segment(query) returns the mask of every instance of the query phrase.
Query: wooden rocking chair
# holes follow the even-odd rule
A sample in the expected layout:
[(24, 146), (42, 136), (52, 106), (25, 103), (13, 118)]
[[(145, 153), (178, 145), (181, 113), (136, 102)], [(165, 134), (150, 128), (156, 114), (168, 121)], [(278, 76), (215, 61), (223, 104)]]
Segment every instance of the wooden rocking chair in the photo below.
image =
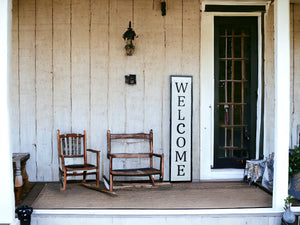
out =
[[(86, 143), (86, 132), (84, 129), (84, 134), (78, 134), (72, 133), (64, 134), (60, 134), (59, 130), (57, 130), (58, 150), (59, 159), (60, 163), (59, 170), (59, 178), (62, 185), (61, 190), (66, 190), (67, 176), (83, 176), (82, 182), (85, 183), (87, 175), (96, 174), (96, 186), (99, 187), (99, 179), (100, 157), (100, 151), (89, 149), (86, 148), (87, 144)], [(96, 154), (97, 160), (96, 165), (91, 164), (87, 163), (87, 153), (88, 151)], [(71, 164), (67, 162), (72, 158), (79, 163)]]

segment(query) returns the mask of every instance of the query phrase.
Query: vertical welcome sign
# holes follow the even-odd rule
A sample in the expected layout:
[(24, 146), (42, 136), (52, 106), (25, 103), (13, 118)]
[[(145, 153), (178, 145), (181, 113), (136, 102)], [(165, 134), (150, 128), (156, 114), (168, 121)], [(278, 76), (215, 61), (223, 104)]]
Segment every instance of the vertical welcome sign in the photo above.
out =
[(171, 122), (170, 153), (170, 181), (192, 181), (192, 76), (174, 76), (176, 75), (170, 77), (171, 87)]

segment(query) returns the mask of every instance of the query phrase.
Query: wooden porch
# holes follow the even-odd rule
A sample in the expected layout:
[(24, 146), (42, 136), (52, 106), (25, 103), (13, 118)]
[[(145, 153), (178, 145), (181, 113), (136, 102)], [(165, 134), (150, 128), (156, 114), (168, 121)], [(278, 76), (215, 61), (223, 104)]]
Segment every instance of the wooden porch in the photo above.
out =
[(272, 208), (272, 197), (269, 193), (254, 185), (250, 185), (245, 182), (203, 182), (181, 183), (168, 183), (160, 183), (155, 187), (149, 184), (141, 183), (130, 184), (128, 183), (118, 183), (115, 190), (116, 196), (110, 195), (86, 188), (79, 184), (74, 184), (68, 185), (66, 191), (60, 191), (60, 183), (36, 183), (31, 191), (21, 204), (30, 206), (35, 209), (129, 209), (231, 209), (254, 208)]

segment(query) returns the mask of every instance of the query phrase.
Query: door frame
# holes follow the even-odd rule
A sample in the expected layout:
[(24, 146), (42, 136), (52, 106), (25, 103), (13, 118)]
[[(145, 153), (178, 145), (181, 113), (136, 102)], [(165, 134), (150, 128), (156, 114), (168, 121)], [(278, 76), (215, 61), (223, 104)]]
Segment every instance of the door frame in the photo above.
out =
[(217, 16), (229, 17), (240, 16), (253, 16), (257, 17), (258, 23), (258, 85), (257, 108), (257, 118), (256, 123), (257, 127), (256, 132), (256, 156), (259, 156), (259, 141), (261, 110), (261, 78), (262, 70), (261, 72), (262, 59), (262, 37), (261, 28), (262, 14), (256, 12), (252, 13), (235, 13), (203, 12), (201, 18), (201, 30), (200, 71), (200, 150), (200, 180), (239, 180), (243, 179), (244, 169), (212, 169), (214, 161), (214, 98), (215, 100), (214, 91), (214, 17)]
[[(247, 105), (241, 106), (250, 109), (250, 113), (247, 118), (246, 115), (249, 112), (245, 110), (243, 117), (243, 124), (248, 124), (250, 140), (246, 141), (244, 137), (244, 145), (248, 147), (249, 151), (248, 159), (253, 159), (256, 155), (256, 136), (257, 104), (257, 78), (258, 80), (257, 72), (258, 66), (257, 62), (258, 58), (257, 46), (258, 48), (257, 37), (258, 30), (257, 25), (257, 17), (239, 17), (239, 19), (232, 19), (236, 17), (218, 17), (214, 16), (214, 31), (216, 31), (224, 26), (226, 26), (234, 23), (234, 27), (246, 26), (251, 30), (250, 37), (251, 35), (250, 48), (250, 56), (249, 60), (251, 64), (248, 72), (250, 73), (249, 78), (247, 79), (247, 83), (244, 83), (244, 87), (249, 89), (248, 96), (244, 91), (245, 95), (243, 101), (247, 102), (248, 101)], [(220, 151), (219, 148), (219, 143), (221, 135), (219, 133), (220, 122), (218, 122), (220, 114), (217, 108), (214, 112), (214, 156), (214, 162), (213, 167), (218, 169), (222, 168), (221, 165), (216, 165), (222, 161), (216, 157), (216, 153)], [(215, 71), (220, 68), (219, 51), (220, 45), (219, 38), (219, 34), (214, 33), (215, 42), (214, 43), (215, 48), (214, 55), (214, 67)], [(216, 108), (218, 105), (220, 100), (219, 99), (220, 94), (218, 93), (219, 81), (219, 72), (214, 72), (215, 88), (215, 96), (214, 107)], [(239, 138), (242, 145), (241, 135), (246, 131), (241, 131)], [(224, 168), (234, 168), (225, 163)], [(231, 134), (231, 128), (229, 128), (230, 132)], [(231, 79), (230, 77), (225, 79)], [(232, 95), (231, 98), (235, 98)], [(229, 102), (233, 101), (231, 99)]]

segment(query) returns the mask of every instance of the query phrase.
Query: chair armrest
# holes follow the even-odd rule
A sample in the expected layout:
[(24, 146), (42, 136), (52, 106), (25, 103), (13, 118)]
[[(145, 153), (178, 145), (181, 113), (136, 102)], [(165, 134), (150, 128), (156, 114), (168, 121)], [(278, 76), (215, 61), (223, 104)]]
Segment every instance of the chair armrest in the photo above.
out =
[(113, 158), (114, 158), (114, 154), (107, 153), (107, 157), (108, 159)]
[(90, 152), (98, 154), (97, 155), (97, 166), (99, 170), (100, 164), (100, 151), (99, 150), (87, 149), (86, 150)]
[(162, 158), (165, 156), (162, 154), (152, 153), (151, 155)]
[(160, 158), (160, 172), (161, 172), (160, 176), (160, 180), (163, 180), (164, 172), (164, 154), (161, 154), (153, 153), (150, 155), (155, 156)]
[(109, 172), (110, 174), (113, 168), (113, 155), (108, 153), (107, 156), (109, 160)]
[(99, 150), (89, 149), (85, 149), (88, 151), (95, 153), (100, 153), (100, 151)]

